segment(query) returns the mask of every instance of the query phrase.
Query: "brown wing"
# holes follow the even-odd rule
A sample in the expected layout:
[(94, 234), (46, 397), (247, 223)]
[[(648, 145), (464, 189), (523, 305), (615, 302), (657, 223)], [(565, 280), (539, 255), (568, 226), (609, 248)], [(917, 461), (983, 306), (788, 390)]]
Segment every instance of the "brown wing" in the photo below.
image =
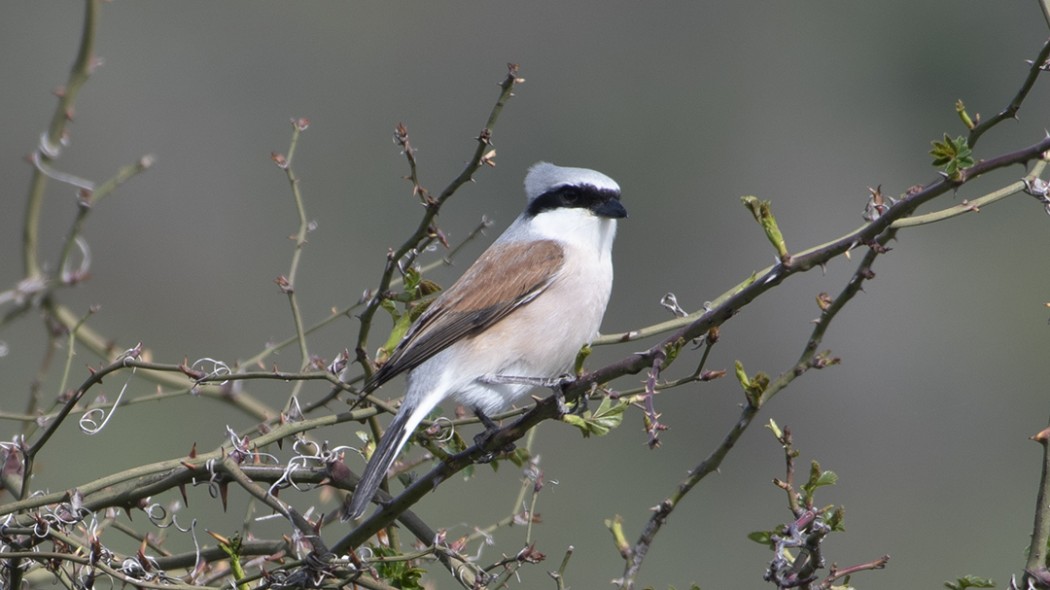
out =
[(530, 302), (550, 285), (563, 264), (564, 252), (558, 243), (548, 240), (528, 242), (517, 242), (494, 244), (469, 268), (459, 280), (437, 298), (409, 330), (387, 361), (366, 384), (365, 390), (369, 392), (402, 372), (412, 369), (459, 340), (476, 335), (505, 317), (515, 309)]

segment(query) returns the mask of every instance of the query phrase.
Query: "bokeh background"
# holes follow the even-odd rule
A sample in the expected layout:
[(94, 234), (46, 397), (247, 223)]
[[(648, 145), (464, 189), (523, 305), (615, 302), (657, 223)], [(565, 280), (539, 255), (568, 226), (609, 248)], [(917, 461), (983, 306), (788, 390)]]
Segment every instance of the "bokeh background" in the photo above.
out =
[[(90, 324), (125, 348), (141, 340), (161, 362), (210, 357), (234, 362), (293, 332), (286, 300), (272, 280), (289, 269), (296, 218), (287, 183), (269, 156), (288, 149), (290, 116), (311, 119), (295, 160), (313, 230), (296, 290), (309, 324), (354, 301), (377, 280), (388, 248), (399, 244), (421, 214), (403, 177), (407, 166), (390, 139), (395, 124), (404, 121), (417, 148), (422, 184), (437, 191), (460, 171), (494, 99), (507, 62), (520, 63), (525, 80), (495, 130), (498, 167), (484, 170), (444, 208), (440, 223), (456, 243), (486, 214), (496, 222), (489, 235), (470, 244), (457, 265), (431, 275), (446, 285), (515, 217), (524, 202), (520, 187), (526, 167), (537, 160), (597, 168), (619, 180), (630, 216), (621, 226), (616, 252), (617, 277), (604, 331), (619, 331), (668, 319), (658, 300), (669, 291), (694, 310), (773, 261), (773, 253), (738, 197), (750, 193), (769, 200), (794, 251), (830, 240), (858, 226), (869, 185), (893, 195), (936, 177), (926, 152), (943, 133), (963, 134), (953, 103), (988, 116), (1008, 104), (1049, 31), (1035, 1), (747, 1), (654, 4), (621, 2), (305, 3), (119, 1), (104, 7), (96, 51), (104, 61), (82, 93), (60, 169), (99, 181), (148, 152), (158, 163), (96, 209), (84, 230), (93, 255), (92, 280), (60, 296), (78, 312), (102, 304)], [(965, 573), (993, 577), (1002, 587), (1023, 568), (1039, 472), (1040, 448), (1026, 438), (1047, 424), (1050, 219), (1030, 197), (1017, 196), (973, 215), (905, 232), (874, 268), (878, 275), (834, 323), (825, 341), (843, 365), (803, 376), (761, 415), (793, 428), (804, 461), (815, 457), (842, 479), (818, 498), (847, 506), (847, 533), (831, 537), (825, 556), (843, 566), (891, 554), (887, 570), (853, 578), (863, 588), (934, 588)], [(648, 451), (637, 412), (607, 438), (582, 440), (572, 428), (544, 424), (533, 447), (552, 486), (541, 500), (535, 542), (551, 561), (526, 571), (522, 587), (545, 587), (568, 544), (576, 547), (566, 575), (571, 588), (602, 588), (623, 569), (602, 521), (620, 513), (633, 539), (656, 503), (720, 440), (739, 412), (740, 389), (730, 378), (661, 395), (658, 404), (669, 427), (660, 450)], [(770, 553), (745, 535), (789, 519), (782, 493), (769, 483), (783, 470), (782, 453), (766, 430), (755, 425), (720, 470), (686, 499), (657, 539), (639, 579), (652, 587), (759, 588)], [(83, 13), (79, 2), (7, 2), (0, 20), (0, 286), (10, 288), (20, 277), (21, 217), (31, 168), (23, 161), (45, 128), (75, 52)], [(250, 420), (209, 399), (188, 398), (121, 409), (105, 432), (90, 438), (66, 428), (41, 460), (38, 485), (62, 490), (118, 470), (219, 444), (227, 424), (244, 429)], [(708, 367), (781, 372), (797, 358), (817, 314), (814, 295), (839, 292), (855, 264), (841, 259), (769, 292), (726, 325)], [(510, 513), (519, 474), (481, 469), (475, 482), (446, 485), (418, 506), (431, 523), (458, 535)], [(45, 346), (43, 327), (32, 314), (0, 332), (0, 410), (20, 412)], [(1050, 86), (1042, 79), (1019, 117), (983, 137), (977, 156), (986, 157), (1036, 142), (1050, 124)], [(51, 261), (75, 211), (72, 188), (49, 184), (43, 252)], [(358, 324), (349, 318), (314, 336), (310, 349), (329, 358), (351, 343)], [(1015, 180), (1024, 173), (1019, 166), (933, 203), (941, 208)], [(482, 562), (521, 547), (524, 531), (502, 531)], [(199, 489), (191, 494), (192, 515), (207, 519), (217, 504)], [(252, 394), (278, 406), (287, 394), (285, 387), (253, 385)], [(318, 433), (335, 444), (355, 443), (352, 427)], [(599, 349), (595, 364), (646, 345)], [(291, 348), (275, 359), (289, 370), (300, 361)], [(133, 380), (131, 394), (148, 394), (155, 386)], [(108, 379), (102, 390), (112, 398), (124, 382)], [(683, 357), (670, 376), (689, 372), (692, 359)], [(0, 433), (8, 441), (19, 425), (4, 421)], [(230, 533), (243, 516), (235, 506), (227, 521)], [(58, 390), (58, 375), (50, 375), (44, 391)], [(81, 353), (74, 369), (98, 360)], [(437, 587), (453, 586), (440, 572)]]

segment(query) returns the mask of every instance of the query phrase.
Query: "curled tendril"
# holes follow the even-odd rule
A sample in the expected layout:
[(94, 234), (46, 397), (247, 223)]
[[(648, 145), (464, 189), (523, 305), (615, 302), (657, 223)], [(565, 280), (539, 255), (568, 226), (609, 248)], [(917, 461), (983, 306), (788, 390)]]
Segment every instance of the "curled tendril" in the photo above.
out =
[(196, 524), (196, 519), (192, 519), (189, 527), (179, 525), (177, 518), (179, 516), (173, 512), (170, 525), (180, 532), (185, 533), (191, 533), (194, 537), (196, 544), (195, 532), (194, 528)]
[[(48, 156), (53, 150), (46, 150), (42, 147), (39, 151), (33, 152), (30, 158), (32, 163), (36, 169), (46, 176), (58, 182), (65, 183), (80, 189), (91, 191), (95, 189), (94, 183), (89, 180), (56, 170), (45, 164), (40, 156), (41, 152)], [(42, 139), (40, 146), (55, 146), (49, 142)], [(54, 153), (57, 153), (58, 148), (54, 148)]]
[[(202, 561), (201, 547), (196, 532), (197, 519), (193, 518), (187, 531), (191, 534), (195, 549), (195, 566), (193, 571), (195, 572), (200, 570), (200, 565)], [(188, 532), (181, 528), (176, 524), (177, 529), (183, 532)], [(175, 520), (173, 516), (173, 523)]]
[(15, 513), (8, 513), (0, 522), (0, 538), (6, 537), (8, 533), (7, 531), (11, 526), (15, 518)]
[[(205, 380), (211, 381), (216, 378), (231, 375), (233, 371), (225, 362), (207, 357), (195, 360), (192, 364), (190, 368), (204, 372), (204, 376), (198, 379), (198, 383)], [(224, 385), (228, 383), (228, 380), (222, 380), (219, 385)]]
[(43, 539), (47, 538), (50, 533), (51, 525), (47, 519), (38, 519), (33, 528), (33, 535), (38, 538)]
[(190, 527), (179, 525), (177, 518), (176, 508), (168, 509), (158, 503), (152, 503), (143, 510), (153, 525), (160, 529), (173, 528), (183, 533), (193, 533), (196, 522), (196, 519), (192, 519)]
[[(205, 467), (210, 474), (207, 482), (203, 482), (207, 485), (209, 496), (213, 499), (219, 498), (221, 494), (220, 485), (220, 476), (215, 469), (216, 464), (216, 460), (212, 459), (206, 462)], [(194, 481), (194, 485), (199, 485), (201, 482)]]
[(143, 509), (147, 517), (153, 525), (159, 528), (166, 528), (171, 526), (171, 522), (168, 522), (168, 511), (164, 506), (159, 503), (151, 503)]
[(91, 435), (97, 434), (103, 430), (115, 413), (121, 402), (131, 380), (137, 369), (133, 367), (131, 372), (121, 389), (116, 401), (112, 405), (110, 412), (107, 414), (104, 408), (94, 408), (89, 410), (82, 415), (79, 421), (79, 427), (84, 434)]
[(277, 464), (280, 462), (274, 454), (260, 452), (252, 449), (250, 445), (250, 439), (246, 436), (242, 437), (235, 432), (228, 424), (226, 427), (228, 440), (233, 448), (230, 450), (229, 455), (237, 464), (254, 455), (258, 459), (265, 459)]
[(151, 580), (153, 575), (146, 571), (142, 565), (137, 559), (130, 557), (123, 559), (119, 570), (127, 577), (142, 580)]
[(289, 421), (296, 422), (303, 420), (304, 416), (299, 402), (297, 397), (293, 396), (290, 401), (290, 408), (285, 412), (285, 416)]
[(292, 474), (301, 466), (305, 467), (309, 460), (308, 458), (300, 457), (293, 457), (288, 463), (280, 478), (277, 479), (267, 490), (268, 495), (274, 496), (278, 490), (288, 487), (292, 487), (298, 491), (302, 491), (292, 479)]
[(64, 284), (72, 284), (82, 280), (88, 275), (91, 265), (91, 252), (87, 241), (80, 236), (75, 236), (74, 243), (80, 253), (80, 261), (78, 266), (75, 270), (72, 268), (73, 264), (72, 257), (64, 262), (60, 272), (61, 279)]
[(277, 570), (266, 573), (267, 580), (272, 588), (283, 588), (288, 585), (289, 573), (284, 570)]
[[(129, 361), (139, 359), (142, 353), (143, 347), (141, 341), (133, 347), (122, 352), (118, 357), (122, 362), (126, 367)], [(135, 368), (133, 366), (133, 374)]]
[(68, 503), (60, 503), (47, 513), (43, 515), (43, 518), (53, 525), (62, 528), (69, 527), (83, 521), (83, 515), (89, 511), (83, 509), (79, 509)]
[(282, 474), (268, 489), (268, 494), (274, 495), (277, 490), (287, 487), (292, 487), (298, 491), (303, 491), (292, 479), (293, 474), (300, 469), (307, 469), (313, 466), (326, 466), (339, 457), (341, 453), (352, 448), (347, 446), (340, 446), (329, 449), (326, 443), (318, 446), (318, 443), (301, 438), (297, 438), (292, 448), (298, 454), (290, 459)]
[(247, 436), (242, 437), (235, 432), (228, 424), (226, 427), (228, 439), (233, 448), (230, 452), (230, 457), (239, 463), (251, 455), (251, 450), (249, 446), (249, 440)]
[(438, 432), (435, 438), (439, 443), (447, 443), (453, 439), (455, 432), (455, 426), (449, 418), (442, 416), (434, 420), (432, 428), (436, 428)]
[[(292, 451), (300, 455), (310, 457), (317, 456), (321, 451), (321, 446), (315, 442), (301, 437), (297, 437), (292, 446)], [(307, 446), (315, 448), (314, 452), (309, 452), (302, 449)]]

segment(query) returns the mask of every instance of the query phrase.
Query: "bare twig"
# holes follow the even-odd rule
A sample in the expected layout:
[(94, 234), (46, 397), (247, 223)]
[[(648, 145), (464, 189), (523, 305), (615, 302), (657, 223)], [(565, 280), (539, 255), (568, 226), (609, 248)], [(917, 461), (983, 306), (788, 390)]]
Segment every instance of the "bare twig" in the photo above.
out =
[[(35, 154), (45, 164), (56, 160), (67, 141), (67, 125), (72, 119), (77, 95), (90, 76), (94, 65), (94, 43), (102, 0), (85, 0), (85, 14), (78, 53), (65, 86), (59, 94), (59, 102), (53, 114), (49, 128), (42, 138)], [(39, 276), (43, 273), (39, 258), (39, 227), (47, 176), (38, 166), (34, 171), (30, 186), (29, 195), (23, 227), (23, 265), (26, 276)]]
[[(968, 144), (972, 149), (983, 134), (1004, 120), (1016, 118), (1017, 114), (1039, 75), (1043, 72), (1050, 54), (1050, 40), (1048, 40), (1032, 62), (1027, 75), (1021, 86), (1007, 107), (992, 117), (976, 125), (970, 132), (968, 139)], [(1045, 14), (1047, 9), (1044, 2), (1040, 2)], [(1050, 24), (1050, 15), (1048, 15), (1048, 24)]]
[[(306, 370), (311, 362), (301, 313), (296, 296), (296, 279), (303, 250), (307, 242), (307, 234), (310, 230), (310, 223), (307, 218), (299, 180), (292, 166), (299, 137), (309, 126), (309, 122), (306, 118), (292, 119), (293, 132), (287, 155), (273, 154), (272, 159), (284, 172), (289, 183), (296, 208), (298, 220), (298, 228), (294, 238), (294, 251), (287, 276), (278, 277), (276, 281), (281, 291), (287, 295), (292, 314), (301, 358), (300, 370)], [(301, 386), (297, 383), (290, 397), (296, 397)]]
[[(489, 148), (494, 127), (506, 103), (513, 95), (513, 88), (523, 81), (518, 75), (518, 65), (509, 63), (508, 74), (500, 85), (501, 92), (476, 140), (477, 145), (473, 155), (459, 175), (448, 184), (437, 197), (427, 199), (425, 211), (414, 233), (397, 249), (390, 254), (374, 296), (360, 315), (361, 325), (357, 342), (358, 360), (366, 374), (370, 374), (371, 368), (365, 356), (366, 343), (370, 332), (372, 319), (391, 285), (400, 262), (405, 255), (414, 250), (431, 234), (433, 223), (441, 207), (460, 187), (473, 179), (473, 175), (484, 163), (485, 150)], [(418, 189), (418, 180), (415, 175), (415, 162), (414, 156), (409, 159), (412, 169), (413, 189), (414, 194)], [(411, 156), (412, 152), (407, 150), (407, 155)]]
[(819, 585), (819, 589), (826, 590), (831, 589), (836, 581), (858, 572), (882, 569), (886, 566), (890, 558), (888, 554), (877, 559), (867, 562), (847, 567), (840, 568), (833, 565), (830, 569), (829, 574)]

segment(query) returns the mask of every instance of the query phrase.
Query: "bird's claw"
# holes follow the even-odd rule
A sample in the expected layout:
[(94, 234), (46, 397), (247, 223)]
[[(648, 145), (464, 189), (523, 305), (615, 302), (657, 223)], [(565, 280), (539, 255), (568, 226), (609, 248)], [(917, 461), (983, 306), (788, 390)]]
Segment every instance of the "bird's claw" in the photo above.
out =
[[(489, 444), (493, 438), (500, 430), (499, 426), (481, 410), (475, 408), (475, 414), (484, 426), (485, 430), (475, 435), (474, 440), (475, 445), (479, 448), (483, 448)], [(498, 455), (512, 452), (515, 448), (514, 443), (508, 443), (503, 447), (496, 451), (491, 451), (486, 453), (476, 460), (480, 463), (488, 463), (494, 460)]]

